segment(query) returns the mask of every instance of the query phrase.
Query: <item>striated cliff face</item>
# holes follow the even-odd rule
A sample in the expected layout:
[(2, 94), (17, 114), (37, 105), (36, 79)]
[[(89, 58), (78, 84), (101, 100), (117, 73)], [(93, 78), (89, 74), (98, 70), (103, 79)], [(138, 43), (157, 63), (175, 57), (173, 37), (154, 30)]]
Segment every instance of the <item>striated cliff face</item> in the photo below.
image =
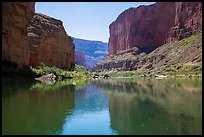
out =
[(180, 40), (191, 35), (195, 32), (202, 30), (202, 2), (159, 2), (149, 6), (140, 6), (136, 8), (131, 8), (125, 11), (121, 14), (119, 16), (110, 26), (109, 51), (109, 55), (114, 55), (119, 52), (129, 49), (133, 47), (138, 47), (141, 51), (146, 52), (152, 51), (154, 49), (164, 44), (164, 43), (168, 43), (176, 40)]
[(75, 60), (76, 64), (80, 65), (81, 66), (85, 66), (86, 67), (85, 53), (81, 51), (75, 51)]
[(40, 64), (41, 62), (49, 66), (54, 66), (68, 69), (74, 66), (75, 61), (74, 60), (74, 46), (72, 38), (68, 36), (67, 35), (65, 31), (61, 21), (47, 16), (42, 14), (36, 13), (32, 18), (30, 23), (27, 29), (29, 45), (29, 50), (30, 48), (29, 55), (29, 59), (28, 61), (29, 65), (34, 67)]
[[(141, 6), (137, 8), (131, 8), (127, 10), (120, 15), (117, 20), (110, 25), (110, 36), (109, 51), (110, 56), (102, 62), (98, 64), (94, 67), (94, 71), (109, 70), (131, 70), (150, 69), (154, 69), (163, 66), (167, 65), (182, 64), (186, 64), (191, 63), (200, 65), (202, 61), (202, 3), (200, 2), (173, 2), (168, 3), (158, 3), (148, 6)], [(137, 47), (136, 52), (131, 51), (132, 47)], [(131, 27), (133, 23), (136, 27)], [(152, 52), (147, 53), (148, 49)], [(152, 51), (150, 50), (155, 49)]]
[(140, 6), (136, 8), (131, 8), (125, 11), (121, 14), (119, 16), (110, 26), (109, 51), (109, 55), (113, 55), (124, 50), (125, 50), (129, 49), (133, 47), (137, 47), (142, 51), (148, 52), (160, 46), (164, 43), (166, 33), (169, 31), (170, 27), (174, 26), (175, 8), (175, 3), (169, 2), (160, 2), (162, 3), (158, 3), (148, 6)]
[(202, 31), (202, 3), (200, 2), (178, 2), (176, 3), (175, 12), (175, 21), (174, 25), (169, 31), (167, 34), (167, 37), (165, 42), (168, 43), (185, 38), (190, 36), (195, 32)]
[(35, 2), (29, 2), (31, 3), (23, 2), (3, 2), (2, 5), (2, 60), (7, 60), (16, 62), (21, 68), (23, 64), (28, 64), (27, 60), (29, 48), (28, 47), (28, 40), (26, 28), (29, 24), (33, 14), (34, 14), (35, 10)]
[(39, 13), (35, 13), (35, 2), (3, 2), (2, 5), (2, 60), (15, 62), (19, 68), (26, 66), (30, 66), (35, 67), (43, 63), (46, 65), (69, 69), (73, 67), (75, 62), (74, 57), (74, 46), (72, 38), (69, 35), (68, 38), (61, 21), (47, 16)]

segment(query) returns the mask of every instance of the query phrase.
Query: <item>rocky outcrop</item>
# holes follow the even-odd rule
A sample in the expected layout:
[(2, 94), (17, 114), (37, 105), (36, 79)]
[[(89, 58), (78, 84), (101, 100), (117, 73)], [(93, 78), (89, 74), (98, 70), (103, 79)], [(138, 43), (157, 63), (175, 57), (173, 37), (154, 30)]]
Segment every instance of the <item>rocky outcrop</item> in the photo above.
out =
[(162, 3), (158, 3), (148, 6), (140, 6), (136, 8), (130, 8), (119, 15), (119, 17), (110, 25), (109, 30), (110, 28), (109, 49), (109, 55), (114, 55), (119, 52), (135, 47), (139, 48), (142, 51), (148, 52), (151, 51), (157, 47), (161, 46), (164, 42), (166, 33), (169, 31), (170, 27), (174, 26), (175, 8), (175, 3), (169, 2), (160, 2)]
[(140, 6), (136, 8), (131, 8), (125, 11), (121, 14), (119, 16), (109, 27), (110, 31), (109, 46), (109, 55), (114, 55), (121, 51), (129, 49), (133, 47), (138, 47), (142, 51), (149, 52), (165, 43), (168, 43), (176, 40), (180, 40), (186, 37), (189, 37), (193, 32), (197, 32), (201, 30), (202, 26), (202, 2), (159, 2), (149, 6)]
[(28, 64), (28, 60), (27, 62), (29, 48), (28, 47), (28, 40), (26, 27), (30, 24), (30, 20), (35, 11), (35, 2), (3, 2), (2, 5), (2, 60), (4, 60), (11, 61), (17, 63), (21, 68), (24, 64)]
[(75, 60), (76, 64), (82, 66), (86, 67), (85, 53), (81, 51), (75, 51)]
[(54, 66), (69, 69), (73, 67), (75, 62), (74, 59), (74, 46), (72, 38), (67, 35), (61, 21), (47, 16), (39, 13), (35, 13), (35, 2), (3, 2), (2, 5), (2, 61), (9, 61), (14, 62), (21, 68), (25, 66), (29, 66), (36, 67), (42, 63), (48, 66)]
[(44, 83), (52, 85), (53, 84), (56, 82), (56, 76), (54, 74), (50, 73), (51, 74), (44, 75), (40, 77), (34, 79), (37, 80), (38, 80)]
[(169, 31), (167, 34), (167, 37), (165, 42), (168, 43), (185, 38), (190, 36), (194, 33), (200, 31), (202, 31), (202, 3), (200, 2), (177, 2), (176, 5), (175, 21), (174, 25)]
[(40, 63), (43, 63), (48, 66), (56, 66), (56, 67), (68, 69), (73, 67), (75, 62), (74, 59), (74, 46), (72, 38), (68, 36), (67, 35), (61, 21), (47, 16), (42, 14), (36, 13), (32, 18), (30, 23), (28, 27), (27, 26), (27, 31), (29, 43), (29, 54), (27, 62), (29, 65), (34, 67), (40, 65)]

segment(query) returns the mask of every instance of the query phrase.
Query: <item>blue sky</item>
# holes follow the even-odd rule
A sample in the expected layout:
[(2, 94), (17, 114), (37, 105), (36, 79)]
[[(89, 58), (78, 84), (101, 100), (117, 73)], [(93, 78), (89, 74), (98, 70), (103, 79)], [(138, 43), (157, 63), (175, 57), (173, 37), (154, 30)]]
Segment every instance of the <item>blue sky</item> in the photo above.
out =
[(137, 7), (140, 5), (149, 5), (155, 3), (153, 2), (36, 2), (36, 12), (38, 13), (42, 13), (44, 14), (60, 20), (63, 22), (63, 25), (68, 35), (78, 38), (89, 40), (97, 40), (105, 42), (108, 42), (109, 36), (109, 26), (119, 15), (121, 13), (125, 10), (131, 7)]

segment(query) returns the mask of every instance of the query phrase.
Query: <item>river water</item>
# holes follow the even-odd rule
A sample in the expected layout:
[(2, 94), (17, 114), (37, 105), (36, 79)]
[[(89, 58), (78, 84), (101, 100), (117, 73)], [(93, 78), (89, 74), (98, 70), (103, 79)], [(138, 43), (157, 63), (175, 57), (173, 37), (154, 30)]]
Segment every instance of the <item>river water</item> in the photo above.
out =
[(97, 135), (103, 134), (108, 135), (112, 134), (121, 135), (127, 135), (131, 134), (140, 135), (169, 135), (181, 135), (202, 134), (202, 79), (133, 79), (129, 78), (123, 79), (110, 79), (112, 78), (92, 81), (86, 80), (69, 80), (55, 83), (54, 85), (47, 85), (36, 81), (6, 80), (2, 81), (2, 135), (15, 134), (19, 134), (56, 135), (69, 135), (71, 134), (78, 135), (82, 134)]

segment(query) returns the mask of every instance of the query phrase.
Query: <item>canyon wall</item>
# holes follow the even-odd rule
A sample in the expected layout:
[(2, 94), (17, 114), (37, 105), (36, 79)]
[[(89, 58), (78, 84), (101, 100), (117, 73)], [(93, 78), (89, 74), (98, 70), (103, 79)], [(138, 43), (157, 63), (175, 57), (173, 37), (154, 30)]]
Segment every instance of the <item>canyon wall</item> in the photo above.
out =
[(28, 45), (28, 40), (26, 27), (30, 24), (30, 20), (35, 12), (35, 2), (29, 2), (31, 3), (23, 2), (3, 2), (2, 5), (2, 60), (12, 61), (16, 63), (17, 63), (21, 68), (23, 64), (28, 64), (27, 58), (29, 58), (28, 55), (29, 50)]
[(176, 2), (175, 17), (175, 22), (173, 27), (171, 28), (170, 29), (166, 36), (167, 36), (165, 43), (168, 43), (183, 39), (184, 38), (191, 36), (194, 33), (200, 31), (202, 31), (202, 3), (200, 2)]
[[(202, 3), (200, 2), (161, 2), (148, 6), (140, 6), (137, 8), (131, 8), (123, 12), (110, 26), (109, 51), (109, 57), (104, 60), (96, 65), (93, 70), (95, 71), (112, 70), (138, 70), (142, 68), (149, 69), (157, 68), (166, 65), (171, 65), (179, 63), (182, 64), (192, 63), (195, 64), (201, 64), (202, 60)], [(132, 49), (137, 47), (133, 53)]]
[(85, 53), (81, 51), (75, 51), (75, 60), (76, 64), (80, 65), (81, 66), (85, 66), (86, 67)]
[(130, 8), (119, 15), (117, 19), (110, 25), (109, 30), (110, 28), (109, 49), (109, 55), (113, 55), (124, 50), (125, 50), (129, 49), (133, 47), (137, 47), (142, 51), (148, 52), (160, 46), (164, 43), (165, 36), (168, 31), (170, 27), (174, 25), (175, 7), (175, 3), (169, 2), (161, 2), (148, 6), (140, 6), (136, 8)]
[(148, 6), (140, 6), (136, 8), (130, 8), (119, 15), (117, 19), (109, 27), (110, 31), (109, 46), (109, 55), (114, 55), (121, 51), (129, 49), (133, 47), (137, 47), (143, 52), (149, 52), (162, 45), (169, 42), (177, 40), (182, 40), (180, 39), (190, 36), (194, 32), (196, 32), (202, 29), (202, 2), (159, 2)]
[(74, 46), (72, 38), (69, 36), (67, 36), (61, 21), (50, 17), (39, 13), (35, 13), (31, 20), (31, 22), (27, 28), (29, 47), (30, 51), (29, 52), (29, 65), (34, 67), (40, 64), (41, 63), (43, 63), (48, 66), (55, 66), (61, 68), (69, 69), (69, 68), (73, 67), (74, 63), (75, 63), (74, 58)]
[(73, 67), (75, 62), (74, 59), (74, 46), (72, 38), (66, 34), (65, 30), (61, 21), (47, 16), (39, 13), (35, 13), (35, 2), (3, 2), (2, 5), (2, 60), (5, 61), (15, 62), (20, 69), (25, 66), (29, 66), (36, 67), (42, 63), (49, 66), (54, 66), (69, 69)]

